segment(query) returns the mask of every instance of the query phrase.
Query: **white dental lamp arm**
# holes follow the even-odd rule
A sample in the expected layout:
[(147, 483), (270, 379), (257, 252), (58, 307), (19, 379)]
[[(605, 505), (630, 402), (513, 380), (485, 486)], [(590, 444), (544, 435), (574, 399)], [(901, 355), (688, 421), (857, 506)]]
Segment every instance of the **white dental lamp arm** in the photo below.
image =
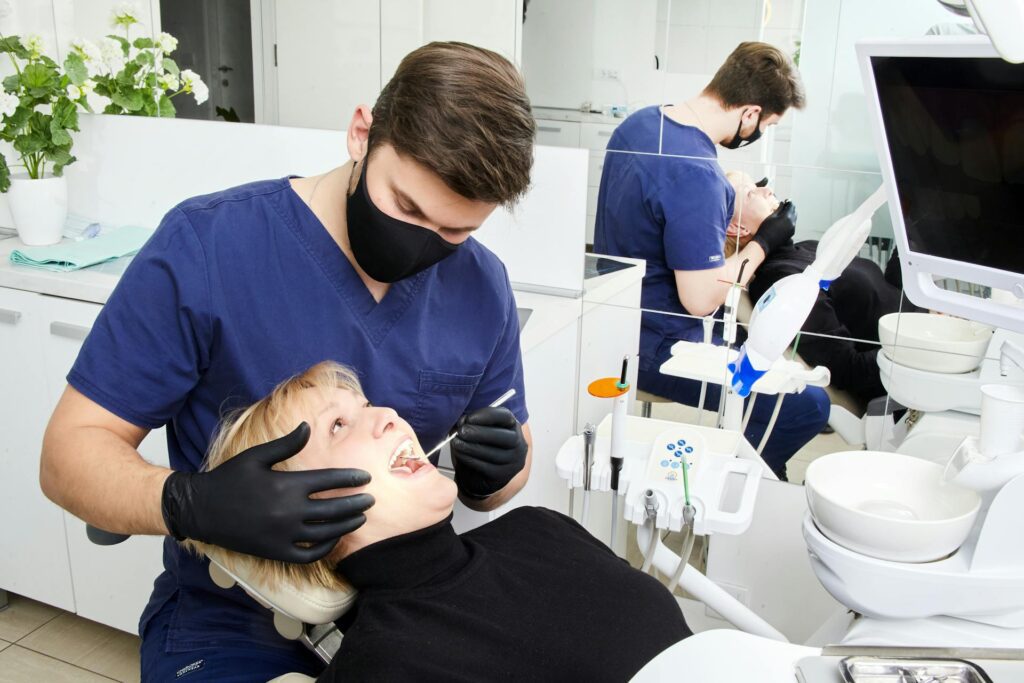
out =
[(755, 305), (748, 332), (748, 338), (735, 362), (729, 364), (733, 388), (738, 395), (747, 396), (755, 382), (768, 371), (797, 335), (816, 301), (819, 288), (825, 289), (843, 272), (859, 251), (870, 231), (872, 214), (886, 202), (885, 187), (881, 186), (852, 213), (839, 219), (828, 229), (819, 242), (815, 261), (802, 272), (783, 278), (765, 292)]

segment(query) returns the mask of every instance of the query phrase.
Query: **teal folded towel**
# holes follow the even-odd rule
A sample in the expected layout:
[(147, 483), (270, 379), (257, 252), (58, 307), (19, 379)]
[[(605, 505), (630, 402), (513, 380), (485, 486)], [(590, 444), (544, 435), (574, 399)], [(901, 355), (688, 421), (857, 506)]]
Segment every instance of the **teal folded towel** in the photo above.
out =
[(136, 253), (153, 233), (150, 229), (133, 226), (126, 226), (109, 232), (105, 232), (95, 238), (78, 242), (64, 242), (56, 245), (43, 247), (26, 247), (13, 251), (10, 255), (11, 263), (58, 272), (68, 272), (92, 266)]

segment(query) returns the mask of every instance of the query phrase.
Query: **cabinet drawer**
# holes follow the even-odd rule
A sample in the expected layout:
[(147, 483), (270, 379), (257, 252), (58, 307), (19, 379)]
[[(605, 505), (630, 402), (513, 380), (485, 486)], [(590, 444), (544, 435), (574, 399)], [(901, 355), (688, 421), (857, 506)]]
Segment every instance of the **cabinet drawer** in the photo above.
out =
[(558, 121), (539, 119), (536, 121), (537, 127), (536, 143), (540, 145), (568, 147), (580, 147), (580, 124), (575, 122)]
[(606, 149), (608, 143), (617, 126), (616, 124), (606, 124), (585, 123), (581, 124), (580, 141), (581, 147), (593, 150), (602, 150)]

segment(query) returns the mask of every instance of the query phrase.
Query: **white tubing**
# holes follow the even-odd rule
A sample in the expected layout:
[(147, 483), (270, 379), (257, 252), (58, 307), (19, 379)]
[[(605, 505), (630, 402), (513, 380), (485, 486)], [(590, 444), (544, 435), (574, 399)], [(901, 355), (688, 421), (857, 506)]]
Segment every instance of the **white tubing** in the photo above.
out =
[[(742, 631), (782, 642), (788, 642), (787, 638), (763, 619), (690, 565), (686, 564), (679, 584), (696, 599), (715, 610), (727, 621)], [(667, 548), (646, 524), (638, 528), (637, 541), (640, 548), (650, 546), (653, 535), (655, 550), (652, 554), (653, 566), (666, 575), (677, 569), (680, 557)]]
[[(644, 573), (649, 573), (654, 555), (655, 546), (659, 540), (659, 535), (654, 529), (654, 533), (650, 533), (650, 540), (645, 555), (645, 560), (641, 569)], [(652, 530), (654, 526), (654, 519), (643, 522), (642, 528), (646, 529), (647, 527), (648, 521), (650, 521)], [(638, 543), (639, 541), (639, 531), (638, 533)]]
[(674, 592), (679, 583), (683, 573), (687, 565), (695, 541), (695, 537), (692, 524), (688, 524), (685, 528), (685, 534), (684, 539), (680, 554), (680, 560), (677, 568), (668, 586), (669, 592)]
[(760, 442), (757, 449), (757, 455), (761, 455), (766, 445), (770, 435), (773, 429), (780, 411), (784, 396), (781, 392), (778, 396), (772, 415)]
[(583, 500), (581, 518), (580, 522), (582, 526), (586, 527), (589, 515), (589, 511), (590, 491), (584, 491), (583, 496)]

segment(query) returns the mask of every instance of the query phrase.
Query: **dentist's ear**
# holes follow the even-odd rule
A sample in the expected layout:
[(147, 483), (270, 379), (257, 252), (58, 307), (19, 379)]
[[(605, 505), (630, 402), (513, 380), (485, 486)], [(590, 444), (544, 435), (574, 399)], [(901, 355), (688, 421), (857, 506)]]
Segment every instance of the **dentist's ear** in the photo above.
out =
[(371, 107), (360, 104), (355, 110), (347, 131), (346, 142), (350, 158), (356, 161), (361, 161), (367, 154), (369, 130), (373, 119)]

